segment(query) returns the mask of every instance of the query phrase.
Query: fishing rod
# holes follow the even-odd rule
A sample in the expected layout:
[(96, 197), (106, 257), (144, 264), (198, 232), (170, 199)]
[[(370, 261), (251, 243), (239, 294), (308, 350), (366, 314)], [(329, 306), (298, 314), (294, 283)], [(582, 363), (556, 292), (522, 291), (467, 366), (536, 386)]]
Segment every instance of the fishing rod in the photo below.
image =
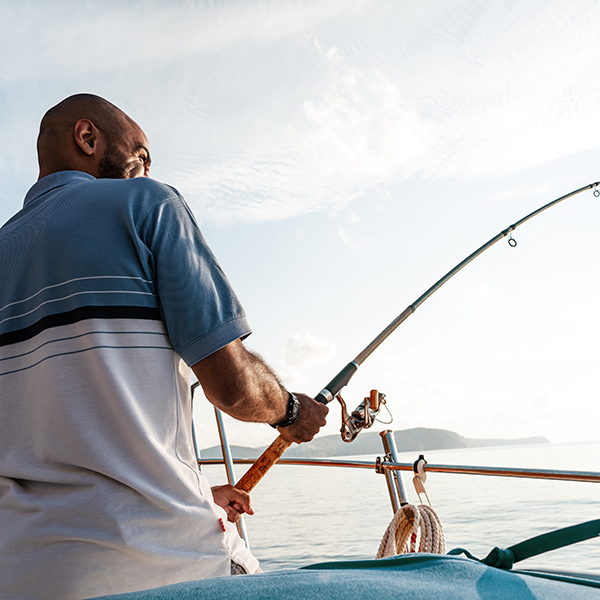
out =
[[(411, 304), (374, 339), (354, 360), (349, 362), (314, 398), (323, 404), (327, 404), (334, 399), (340, 390), (346, 386), (359, 367), (417, 308), (444, 284), (467, 265), (502, 238), (509, 236), (508, 242), (511, 247), (515, 247), (517, 243), (512, 236), (511, 232), (534, 217), (555, 205), (584, 191), (594, 189), (594, 196), (600, 196), (600, 192), (597, 188), (600, 182), (595, 182), (558, 198), (527, 215), (499, 233), (458, 264), (432, 286), (415, 301)], [(292, 443), (280, 435), (264, 452), (237, 483), (235, 487), (249, 493)]]

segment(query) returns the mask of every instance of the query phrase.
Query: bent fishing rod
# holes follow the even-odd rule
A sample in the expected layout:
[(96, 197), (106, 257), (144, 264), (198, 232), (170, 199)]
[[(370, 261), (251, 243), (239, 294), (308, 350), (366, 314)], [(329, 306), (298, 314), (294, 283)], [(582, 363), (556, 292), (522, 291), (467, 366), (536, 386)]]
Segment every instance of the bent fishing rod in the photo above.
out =
[[(594, 189), (594, 196), (600, 196), (600, 192), (597, 188), (600, 182), (595, 182), (563, 196), (539, 208), (503, 230), (458, 264), (432, 286), (415, 301), (411, 304), (393, 321), (353, 360), (346, 365), (314, 398), (318, 401), (327, 405), (347, 385), (359, 367), (417, 308), (444, 284), (467, 265), (501, 239), (509, 235), (508, 244), (514, 247), (518, 244), (512, 237), (511, 232), (534, 217), (555, 205), (584, 191)], [(280, 435), (264, 452), (237, 483), (235, 487), (249, 493), (292, 443)]]

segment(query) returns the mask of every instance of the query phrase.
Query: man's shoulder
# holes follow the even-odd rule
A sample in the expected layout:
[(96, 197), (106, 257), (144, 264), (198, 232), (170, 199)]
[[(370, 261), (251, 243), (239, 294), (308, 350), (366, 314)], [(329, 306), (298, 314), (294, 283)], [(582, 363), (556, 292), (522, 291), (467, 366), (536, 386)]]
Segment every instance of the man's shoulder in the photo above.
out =
[(174, 187), (151, 178), (145, 177), (140, 177), (131, 179), (100, 179), (94, 180), (94, 184), (101, 188), (104, 188), (112, 192), (118, 190), (125, 194), (140, 194), (153, 195), (159, 197), (176, 197), (181, 198), (181, 194)]
[(157, 193), (162, 193), (168, 195), (175, 195), (180, 197), (180, 194), (176, 188), (160, 181), (147, 177), (139, 177), (134, 179), (124, 180), (130, 182), (131, 185), (138, 186), (142, 189)]
[(121, 208), (130, 211), (146, 213), (163, 204), (185, 205), (185, 201), (176, 188), (156, 180), (144, 177), (130, 179), (98, 179), (89, 183), (93, 188), (92, 194), (100, 204), (106, 206), (106, 203), (114, 205), (115, 209)]

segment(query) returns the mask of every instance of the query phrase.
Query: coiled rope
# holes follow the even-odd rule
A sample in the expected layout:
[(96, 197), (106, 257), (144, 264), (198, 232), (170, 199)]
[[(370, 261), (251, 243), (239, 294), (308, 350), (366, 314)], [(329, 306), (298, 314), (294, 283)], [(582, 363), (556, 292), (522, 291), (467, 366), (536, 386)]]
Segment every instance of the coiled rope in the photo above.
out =
[(382, 539), (376, 558), (383, 558), (410, 552), (416, 552), (417, 542), (420, 532), (420, 538), (417, 551), (436, 554), (445, 554), (445, 539), (442, 525), (438, 516), (430, 506), (422, 505), (416, 506), (407, 503), (396, 512)]

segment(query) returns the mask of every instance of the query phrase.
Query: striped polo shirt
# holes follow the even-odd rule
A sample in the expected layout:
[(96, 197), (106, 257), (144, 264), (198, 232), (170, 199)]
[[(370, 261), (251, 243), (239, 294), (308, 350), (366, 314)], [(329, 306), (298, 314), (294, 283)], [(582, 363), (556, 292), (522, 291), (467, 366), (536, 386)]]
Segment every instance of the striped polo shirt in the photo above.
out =
[(148, 178), (125, 180), (96, 179), (85, 173), (66, 170), (38, 180), (26, 196), (24, 208), (0, 229), (0, 598), (84, 598), (227, 574), (231, 558), (251, 572), (259, 566), (230, 525), (224, 533), (225, 512), (213, 503), (209, 485), (197, 467), (192, 445), (189, 367), (226, 345), (251, 333), (243, 309), (203, 237), (188, 206), (175, 189)]

